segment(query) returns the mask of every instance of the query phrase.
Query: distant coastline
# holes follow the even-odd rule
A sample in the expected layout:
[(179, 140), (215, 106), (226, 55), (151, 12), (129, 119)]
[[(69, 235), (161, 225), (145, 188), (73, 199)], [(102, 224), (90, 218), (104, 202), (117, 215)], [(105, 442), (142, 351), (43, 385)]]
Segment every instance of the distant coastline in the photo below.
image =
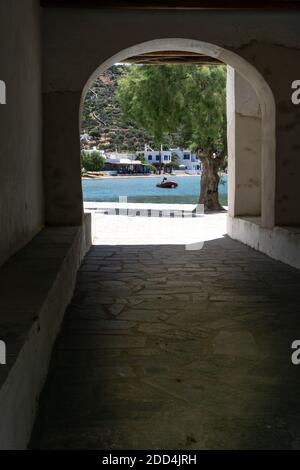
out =
[[(144, 178), (154, 178), (161, 177), (161, 178), (165, 177), (169, 178), (176, 177), (199, 177), (202, 175), (200, 174), (189, 174), (185, 173), (173, 174), (164, 174), (162, 173), (161, 175), (155, 174), (125, 175), (114, 175), (116, 176), (99, 174), (92, 173), (94, 174), (90, 173), (88, 174), (84, 174), (82, 177), (83, 180), (102, 179), (131, 179), (135, 178), (139, 179)], [(226, 176), (227, 174), (223, 172), (219, 173), (220, 176)]]
[(129, 175), (114, 175), (116, 176), (108, 175), (86, 175), (82, 176), (82, 179), (88, 179), (86, 180), (95, 179), (122, 179), (143, 178), (147, 178), (168, 177), (166, 178), (177, 177), (190, 176), (194, 177), (197, 176), (201, 176), (198, 174), (194, 175), (188, 174), (175, 174), (177, 175), (171, 174), (164, 174), (162, 173), (161, 175), (155, 174), (145, 174), (135, 175), (137, 174)]

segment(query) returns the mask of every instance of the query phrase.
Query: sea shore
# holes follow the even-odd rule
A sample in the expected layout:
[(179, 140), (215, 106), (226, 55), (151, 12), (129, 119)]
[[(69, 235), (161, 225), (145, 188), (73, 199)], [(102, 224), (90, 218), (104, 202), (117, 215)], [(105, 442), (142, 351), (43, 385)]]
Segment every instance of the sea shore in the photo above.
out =
[[(200, 177), (202, 173), (198, 174), (177, 173), (175, 174), (164, 174), (162, 173), (161, 175), (157, 174), (144, 174), (136, 175), (138, 174), (128, 175), (108, 175), (98, 174), (95, 172), (84, 173), (86, 174), (82, 175), (82, 180), (101, 179), (128, 179), (139, 178), (137, 179), (146, 178), (154, 178), (161, 177), (161, 178), (165, 177), (169, 178), (176, 177)], [(220, 176), (226, 176), (227, 174), (223, 172), (219, 173)]]
[(116, 175), (105, 175), (100, 172), (87, 172), (82, 175), (82, 179), (117, 179), (148, 178), (166, 177), (168, 178), (175, 177), (192, 176), (190, 177), (200, 176), (200, 174), (189, 174), (182, 172), (183, 173), (169, 174), (148, 174)]

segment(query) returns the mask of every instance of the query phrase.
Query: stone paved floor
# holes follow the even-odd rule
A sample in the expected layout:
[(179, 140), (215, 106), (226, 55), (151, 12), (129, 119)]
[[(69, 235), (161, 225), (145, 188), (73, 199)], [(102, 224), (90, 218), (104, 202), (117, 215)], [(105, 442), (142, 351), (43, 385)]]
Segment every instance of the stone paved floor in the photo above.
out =
[(291, 364), (291, 342), (300, 338), (300, 272), (225, 237), (207, 242), (201, 251), (186, 251), (183, 246), (94, 246), (86, 258), (79, 273), (76, 291), (67, 312), (61, 334), (56, 345), (47, 383), (44, 390), (31, 448), (96, 449), (189, 449), (300, 448), (300, 368)]

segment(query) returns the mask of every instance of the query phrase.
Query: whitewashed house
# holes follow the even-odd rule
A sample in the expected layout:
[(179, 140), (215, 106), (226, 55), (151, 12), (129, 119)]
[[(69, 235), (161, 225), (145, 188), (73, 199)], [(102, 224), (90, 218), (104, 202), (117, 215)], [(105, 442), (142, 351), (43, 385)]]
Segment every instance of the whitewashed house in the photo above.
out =
[(201, 165), (199, 160), (189, 149), (172, 148), (168, 150), (154, 150), (146, 147), (143, 153), (145, 161), (150, 164), (159, 165), (160, 163), (167, 164), (172, 162), (172, 156), (177, 156), (177, 164), (179, 168), (187, 171), (188, 172), (196, 173), (200, 171)]
[(149, 164), (159, 165), (161, 163), (166, 164), (171, 163), (171, 159), (172, 153), (170, 150), (165, 150), (167, 151), (161, 150), (162, 151), (156, 150), (148, 149), (143, 152), (144, 158), (146, 162), (149, 162)]
[(115, 152), (107, 153), (105, 154), (107, 159), (110, 160), (120, 161), (121, 159), (125, 159), (131, 161), (137, 160), (136, 159), (136, 154), (129, 153), (123, 152), (117, 152), (117, 151)]
[(180, 168), (184, 169), (188, 172), (196, 173), (200, 171), (201, 167), (201, 164), (198, 158), (188, 149), (173, 148), (171, 149), (170, 150), (172, 155), (174, 155), (177, 157), (177, 161)]

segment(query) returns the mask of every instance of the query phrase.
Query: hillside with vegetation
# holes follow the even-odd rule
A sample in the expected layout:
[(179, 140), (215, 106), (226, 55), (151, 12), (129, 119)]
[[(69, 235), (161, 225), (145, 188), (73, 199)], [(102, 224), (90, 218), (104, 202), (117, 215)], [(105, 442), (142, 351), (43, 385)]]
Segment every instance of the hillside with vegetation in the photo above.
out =
[[(118, 103), (116, 94), (118, 86), (118, 80), (129, 72), (130, 67), (123, 65), (115, 65), (97, 78), (87, 93), (83, 108), (81, 127), (81, 135), (86, 134), (90, 136), (91, 140), (82, 140), (81, 145), (83, 150), (95, 147), (108, 152), (134, 152), (144, 150), (145, 144), (155, 147), (152, 135), (139, 128), (131, 121), (125, 118)], [(175, 147), (180, 144), (180, 139), (175, 135), (171, 134), (165, 138), (164, 143), (167, 147)]]
[(117, 83), (119, 78), (127, 73), (127, 67), (123, 65), (115, 65), (108, 70), (95, 81), (87, 94), (83, 108), (81, 134), (87, 134), (93, 139), (82, 142), (82, 148), (88, 149), (96, 146), (98, 149), (110, 152), (114, 151), (125, 152), (134, 152), (144, 149), (145, 144), (151, 145), (153, 144), (151, 136), (141, 130), (137, 129), (134, 125), (124, 119), (116, 98)]

